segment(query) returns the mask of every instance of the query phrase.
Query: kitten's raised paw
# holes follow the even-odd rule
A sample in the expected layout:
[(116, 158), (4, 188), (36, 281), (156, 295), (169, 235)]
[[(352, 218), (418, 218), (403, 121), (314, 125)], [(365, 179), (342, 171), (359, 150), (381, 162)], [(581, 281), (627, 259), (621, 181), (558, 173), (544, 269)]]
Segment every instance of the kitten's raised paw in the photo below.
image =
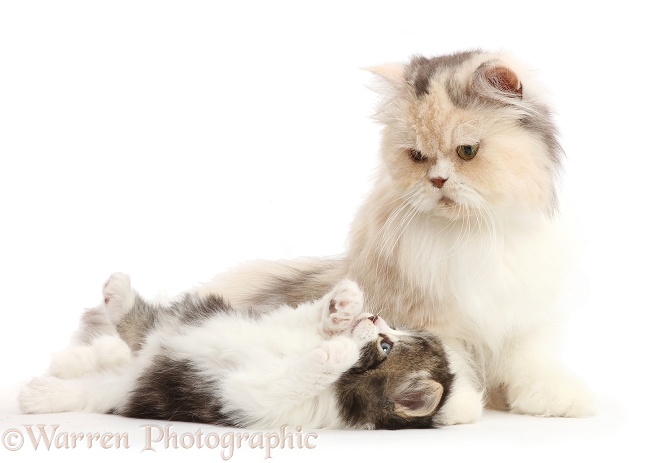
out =
[(110, 321), (113, 325), (117, 324), (125, 313), (133, 307), (135, 300), (135, 295), (132, 289), (130, 279), (128, 275), (119, 272), (112, 274), (105, 284), (102, 292), (107, 315)]
[(357, 316), (361, 314), (363, 310), (363, 293), (355, 282), (347, 279), (340, 282), (323, 300), (325, 307), (323, 307), (323, 327), (325, 332), (331, 334), (343, 332), (350, 329)]
[(551, 417), (584, 417), (594, 415), (596, 411), (595, 399), (589, 390), (575, 378), (533, 382), (510, 387), (508, 391), (508, 399), (512, 412), (522, 414)]
[(359, 358), (359, 350), (356, 344), (349, 338), (341, 337), (337, 337), (324, 342), (314, 352), (315, 360), (320, 363), (324, 371), (334, 374), (339, 374), (349, 369)]

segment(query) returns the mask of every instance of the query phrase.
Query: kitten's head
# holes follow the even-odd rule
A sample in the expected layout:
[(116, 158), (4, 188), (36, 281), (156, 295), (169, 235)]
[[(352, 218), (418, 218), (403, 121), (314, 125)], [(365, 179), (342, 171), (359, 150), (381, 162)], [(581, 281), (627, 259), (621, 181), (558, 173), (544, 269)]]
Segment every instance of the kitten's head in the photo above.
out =
[(555, 178), (561, 166), (562, 154), (550, 113), (529, 73), (505, 55), (471, 51), (433, 58), (415, 57), (406, 65), (387, 65), (371, 69), (386, 83), (383, 103), (375, 116), (384, 126), (382, 152), (384, 164), (381, 174), (396, 191), (418, 210), (452, 218), (478, 214), (489, 209), (525, 208), (550, 212), (556, 208)]
[(445, 351), (440, 340), (430, 333), (424, 332), (392, 330), (380, 317), (368, 317), (360, 320), (353, 331), (353, 338), (362, 346), (359, 361), (336, 382), (336, 393), (343, 419), (350, 427), (376, 429), (426, 428), (434, 425), (434, 417), (448, 397), (454, 376), (449, 370)]

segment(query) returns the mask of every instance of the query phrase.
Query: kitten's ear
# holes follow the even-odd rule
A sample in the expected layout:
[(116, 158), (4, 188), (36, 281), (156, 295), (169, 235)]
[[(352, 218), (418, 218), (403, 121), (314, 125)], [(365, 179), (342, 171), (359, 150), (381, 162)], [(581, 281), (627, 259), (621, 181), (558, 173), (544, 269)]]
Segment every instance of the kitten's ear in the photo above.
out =
[(394, 404), (394, 409), (397, 414), (406, 417), (420, 417), (429, 415), (434, 413), (442, 397), (444, 389), (441, 384), (431, 379), (417, 379), (407, 383), (398, 388), (391, 398)]
[(490, 64), (486, 63), (477, 69), (477, 76), (482, 84), (486, 84), (494, 89), (511, 97), (522, 98), (523, 90), (522, 83), (515, 72), (509, 68), (498, 64)]
[(390, 63), (382, 65), (366, 68), (369, 71), (385, 80), (386, 82), (395, 86), (400, 86), (406, 83), (405, 78), (405, 65), (398, 63)]

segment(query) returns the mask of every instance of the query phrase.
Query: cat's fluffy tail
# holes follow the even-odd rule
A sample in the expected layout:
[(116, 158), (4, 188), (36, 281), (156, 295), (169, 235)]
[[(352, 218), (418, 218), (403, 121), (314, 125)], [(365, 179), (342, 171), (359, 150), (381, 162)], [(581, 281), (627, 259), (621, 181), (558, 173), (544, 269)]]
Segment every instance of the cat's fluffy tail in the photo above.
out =
[(270, 309), (282, 305), (296, 306), (302, 303), (320, 298), (334, 287), (345, 275), (345, 267), (343, 259), (325, 258), (302, 258), (289, 261), (260, 261), (248, 263), (216, 276), (211, 281), (196, 288), (195, 292), (202, 296), (214, 294), (221, 295), (236, 308)]

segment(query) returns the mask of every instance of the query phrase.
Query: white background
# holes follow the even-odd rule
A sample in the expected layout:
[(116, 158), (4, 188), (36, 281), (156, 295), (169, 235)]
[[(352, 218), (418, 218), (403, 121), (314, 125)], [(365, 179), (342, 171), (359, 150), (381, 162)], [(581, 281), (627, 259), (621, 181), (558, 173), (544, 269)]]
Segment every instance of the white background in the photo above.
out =
[[(227, 2), (55, 2), (7, 1), (0, 4), (0, 339), (1, 430), (27, 421), (16, 415), (15, 385), (43, 372), (51, 352), (65, 346), (83, 308), (97, 304), (105, 277), (118, 270), (131, 274), (136, 287), (151, 296), (163, 289), (172, 295), (246, 260), (342, 254), (350, 221), (370, 187), (377, 160), (379, 129), (370, 117), (377, 101), (366, 66), (408, 59), (412, 54), (436, 55), (471, 48), (506, 49), (535, 68), (551, 92), (567, 156), (563, 190), (577, 214), (581, 246), (575, 308), (565, 356), (596, 392), (602, 407), (597, 417), (584, 420), (548, 420), (489, 412), (479, 424), (426, 432), (370, 433), (322, 433), (315, 453), (294, 453), (280, 458), (372, 455), (371, 459), (429, 453), (437, 459), (478, 456), (519, 461), (648, 454), (654, 461), (661, 457), (656, 424), (660, 419), (661, 288), (661, 174), (660, 15), (642, 2), (405, 2), (243, 2), (241, 7)], [(90, 452), (8, 453), (0, 446), (0, 459), (92, 457)], [(71, 425), (114, 431), (118, 421), (69, 417)], [(189, 451), (176, 457), (203, 457)], [(63, 423), (58, 416), (40, 422)], [(118, 457), (108, 450), (99, 457)]]

